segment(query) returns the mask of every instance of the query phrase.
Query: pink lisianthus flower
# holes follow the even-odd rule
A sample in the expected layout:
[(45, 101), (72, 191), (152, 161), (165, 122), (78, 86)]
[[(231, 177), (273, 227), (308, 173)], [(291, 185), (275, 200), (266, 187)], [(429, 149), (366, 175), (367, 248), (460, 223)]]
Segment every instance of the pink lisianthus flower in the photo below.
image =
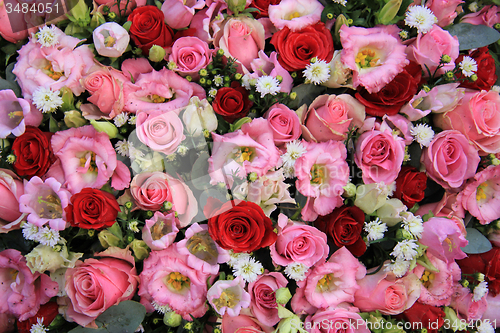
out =
[(11, 134), (17, 137), (23, 134), (27, 125), (38, 127), (41, 124), (43, 116), (41, 112), (28, 101), (22, 98), (18, 98), (12, 90), (8, 89), (4, 90), (0, 90), (0, 138), (6, 138)]
[(125, 110), (134, 113), (141, 111), (145, 112), (158, 111), (167, 112), (165, 111), (179, 110), (183, 107), (188, 105), (190, 98), (194, 96), (204, 99), (206, 96), (205, 90), (199, 85), (188, 81), (174, 72), (164, 68), (159, 71), (153, 71), (146, 73), (139, 73), (134, 77), (135, 83), (127, 82), (124, 84)]
[(371, 332), (367, 327), (366, 323), (358, 313), (356, 308), (352, 308), (346, 309), (338, 306), (337, 308), (317, 311), (314, 315), (307, 316), (304, 322), (304, 326), (308, 333), (333, 333), (337, 332), (348, 333), (369, 333)]
[(206, 298), (210, 304), (219, 315), (223, 316), (226, 314), (233, 317), (239, 315), (241, 310), (249, 307), (251, 302), (251, 296), (245, 289), (245, 282), (241, 276), (239, 276), (232, 280), (217, 280), (208, 291)]
[(108, 22), (103, 24), (96, 28), (93, 32), (93, 39), (96, 50), (99, 55), (107, 57), (120, 57), (126, 50), (129, 45), (130, 37), (127, 30), (122, 27), (122, 26), (115, 22)]
[(471, 13), (463, 16), (459, 23), (467, 23), (475, 25), (485, 25), (493, 28), (496, 23), (500, 23), (500, 7), (492, 5), (485, 6), (479, 11), (475, 13)]
[(316, 228), (303, 223), (290, 221), (286, 215), (280, 214), (278, 217), (278, 237), (275, 243), (270, 246), (270, 252), (272, 260), (276, 265), (285, 266), (294, 263), (300, 263), (308, 267), (312, 267), (317, 263), (325, 260), (329, 252), (329, 247), (327, 244), (327, 236)]
[(464, 316), (467, 321), (476, 320), (481, 319), (483, 314), (486, 310), (488, 306), (487, 299), (487, 294), (478, 301), (473, 301), (473, 294), (469, 289), (457, 283), (453, 298), (450, 306), (456, 310), (459, 313)]
[(207, 297), (207, 279), (210, 275), (192, 268), (187, 263), (187, 256), (179, 254), (176, 246), (171, 246), (166, 249), (161, 251), (152, 251), (147, 259), (144, 260), (144, 268), (140, 275), (140, 283), (138, 295), (141, 296), (141, 304), (143, 304), (148, 312), (154, 312), (154, 306), (168, 306), (185, 319), (191, 321), (191, 315), (198, 318), (204, 315), (208, 308), (205, 302)]
[(25, 257), (18, 251), (13, 249), (6, 249), (0, 253), (0, 313), (9, 313), (15, 315), (19, 321), (24, 321), (36, 314), (40, 308), (40, 305), (47, 303), (52, 297), (56, 296), (59, 290), (57, 282), (52, 281), (48, 275), (37, 272), (33, 274), (27, 265)]
[(298, 287), (303, 289), (304, 295), (307, 301), (313, 306), (319, 309), (334, 308), (343, 302), (353, 302), (355, 299), (355, 293), (359, 288), (358, 281), (364, 278), (366, 274), (366, 269), (344, 246), (333, 253), (329, 260), (321, 264), (315, 266), (310, 272), (305, 280), (297, 282)]
[(280, 30), (286, 27), (293, 31), (301, 30), (307, 26), (312, 25), (320, 21), (322, 12), (324, 7), (318, 0), (282, 0), (278, 5), (269, 5), (268, 12), (269, 18), (275, 27)]
[(175, 153), (179, 145), (186, 137), (183, 133), (184, 128), (183, 124), (176, 111), (160, 111), (148, 113), (143, 111), (137, 113), (136, 122), (136, 133), (139, 140), (144, 144), (153, 150), (161, 152), (167, 155)]
[(66, 216), (65, 207), (69, 204), (71, 196), (70, 192), (63, 188), (59, 182), (53, 178), (49, 178), (43, 181), (38, 177), (34, 176), (25, 185), (25, 189), (24, 193), (19, 199), (19, 206), (20, 212), (28, 214), (27, 221), (40, 227), (48, 223), (52, 229), (59, 230), (64, 230), (66, 227)]
[(195, 10), (199, 10), (205, 7), (205, 0), (190, 0), (186, 1), (176, 0), (166, 0), (161, 7), (161, 9), (164, 14), (165, 23), (169, 26), (174, 29), (180, 29), (188, 27), (195, 13)]
[(259, 177), (264, 175), (272, 168), (277, 166), (280, 160), (279, 152), (274, 144), (273, 133), (271, 128), (266, 119), (262, 118), (255, 118), (249, 123), (244, 124), (240, 130), (222, 135), (212, 133), (214, 144), (212, 151), (212, 156), (208, 159), (211, 184), (215, 185), (220, 182), (227, 183), (227, 181), (232, 182), (232, 175), (242, 178), (246, 178), (247, 174), (255, 171)]
[(222, 1), (215, 1), (206, 4), (208, 7), (196, 12), (191, 21), (190, 28), (195, 29), (194, 36), (195, 36), (208, 43), (212, 42), (214, 38), (215, 34), (219, 32), (221, 24), (224, 20), (223, 14), (227, 8), (226, 2)]
[(265, 274), (259, 276), (256, 281), (248, 284), (248, 291), (251, 296), (251, 300), (250, 309), (258, 321), (266, 325), (272, 326), (276, 324), (280, 321), (276, 298), (276, 291), (281, 288), (285, 288), (289, 282), (280, 272), (273, 272)]
[(469, 181), (464, 190), (459, 193), (457, 199), (465, 210), (469, 212), (478, 219), (481, 224), (488, 224), (491, 222), (500, 218), (500, 211), (498, 208), (500, 205), (500, 199), (498, 195), (500, 191), (500, 166), (490, 166), (479, 172)]
[(19, 229), (21, 223), (25, 216), (19, 211), (19, 203), (18, 201), (24, 193), (24, 186), (22, 181), (13, 171), (6, 169), (0, 169), (0, 196), (2, 199), (0, 203), (0, 234), (8, 232), (12, 230)]
[(216, 275), (219, 271), (219, 264), (227, 262), (231, 259), (228, 251), (220, 247), (210, 236), (208, 232), (208, 225), (205, 224), (201, 225), (194, 223), (186, 230), (184, 239), (176, 243), (177, 251), (181, 254), (187, 256), (187, 264), (194, 269), (201, 271), (202, 273)]
[(409, 64), (405, 52), (406, 46), (402, 44), (398, 35), (399, 29), (394, 25), (370, 28), (350, 27), (343, 25), (340, 30), (340, 37), (343, 48), (341, 56), (341, 61), (349, 68), (353, 71), (353, 87), (363, 86), (371, 94), (378, 92)]
[(79, 96), (84, 90), (80, 80), (94, 64), (94, 55), (87, 45), (76, 46), (82, 41), (80, 39), (66, 35), (58, 27), (51, 26), (55, 33), (54, 39), (58, 42), (50, 46), (43, 46), (33, 38), (18, 51), (19, 55), (13, 71), (22, 90), (24, 98), (31, 100), (33, 92), (39, 87), (51, 88), (54, 91), (60, 90), (63, 86), (69, 88), (75, 95)]
[(340, 207), (343, 203), (343, 199), (341, 196), (344, 191), (343, 187), (349, 182), (349, 168), (346, 161), (347, 153), (344, 143), (336, 141), (330, 140), (328, 141), (319, 143), (309, 142), (302, 142), (308, 151), (297, 159), (295, 165), (295, 174), (297, 178), (296, 185), (298, 191), (309, 198), (302, 212), (302, 218), (306, 221), (312, 221), (316, 219), (318, 215), (326, 215), (332, 212), (335, 208)]
[(263, 75), (267, 75), (273, 77), (281, 76), (282, 80), (280, 83), (280, 92), (290, 93), (293, 86), (293, 79), (288, 71), (283, 68), (279, 62), (277, 56), (277, 54), (274, 50), (268, 57), (262, 49), (258, 53), (258, 57), (252, 60), (250, 64), (250, 68), (254, 72), (250, 73), (250, 69), (243, 68), (244, 73), (247, 74), (249, 79), (257, 79)]
[(427, 251), (438, 258), (448, 263), (452, 262), (457, 259), (462, 259), (466, 257), (466, 254), (460, 249), (468, 244), (468, 242), (465, 238), (460, 229), (454, 221), (450, 219), (442, 217), (431, 217), (429, 220), (423, 223), (423, 230), (422, 235), (419, 241), (422, 244), (429, 247)]
[(144, 241), (152, 250), (157, 251), (164, 250), (174, 243), (177, 234), (179, 230), (176, 226), (180, 223), (173, 212), (166, 214), (156, 211), (152, 218), (145, 221), (145, 225), (142, 231), (142, 237)]
[(79, 193), (84, 187), (100, 188), (111, 179), (111, 186), (117, 190), (122, 190), (128, 187), (130, 180), (130, 172), (127, 166), (122, 162), (117, 160), (116, 153), (110, 141), (109, 136), (105, 133), (96, 131), (93, 126), (88, 125), (77, 128), (73, 128), (63, 131), (59, 131), (52, 136), (51, 143), (54, 153), (59, 159), (59, 163), (54, 164), (49, 171), (49, 173), (62, 173), (66, 181), (66, 185), (72, 194)]

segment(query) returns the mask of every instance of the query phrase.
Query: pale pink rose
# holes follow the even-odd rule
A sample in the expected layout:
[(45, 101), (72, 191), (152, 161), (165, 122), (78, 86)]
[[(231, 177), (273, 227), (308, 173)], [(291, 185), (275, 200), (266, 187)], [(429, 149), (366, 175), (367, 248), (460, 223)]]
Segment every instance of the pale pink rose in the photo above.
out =
[(496, 23), (500, 23), (500, 7), (493, 5), (484, 6), (480, 11), (475, 13), (471, 13), (463, 16), (459, 23), (467, 23), (475, 25), (485, 25), (493, 28)]
[[(210, 49), (206, 42), (196, 37), (182, 37), (177, 39), (172, 46), (172, 52), (169, 56), (168, 60), (176, 65), (176, 66), (173, 70), (184, 76), (188, 75), (195, 79), (199, 78), (198, 72), (209, 64), (212, 60), (212, 55), (214, 50)], [(164, 2), (165, 5), (168, 2)], [(177, 0), (172, 0), (177, 2)]]
[(488, 306), (487, 297), (484, 297), (477, 301), (473, 301), (473, 294), (470, 289), (458, 284), (456, 286), (455, 293), (453, 296), (452, 302), (450, 306), (456, 310), (459, 313), (464, 316), (467, 321), (469, 321), (481, 319), (483, 314), (486, 310)]
[(127, 30), (125, 30), (122, 26), (115, 22), (108, 22), (103, 24), (96, 28), (93, 32), (93, 39), (96, 51), (99, 55), (107, 57), (120, 57), (126, 50), (128, 46), (130, 41), (130, 37)]
[(20, 224), (24, 218), (23, 214), (19, 211), (19, 199), (24, 193), (24, 186), (22, 181), (13, 171), (6, 169), (0, 169), (0, 196), (2, 199), (0, 203), (0, 234), (8, 232), (20, 228)]
[(47, 303), (52, 297), (56, 296), (59, 290), (58, 284), (52, 281), (48, 275), (37, 272), (33, 274), (26, 264), (26, 259), (19, 251), (12, 249), (6, 249), (0, 253), (0, 313), (6, 313), (14, 315), (20, 321), (24, 321), (33, 316), (37, 313), (41, 305)]
[(272, 106), (264, 115), (264, 116), (268, 121), (271, 128), (273, 132), (274, 142), (277, 146), (282, 145), (287, 142), (289, 142), (298, 139), (302, 133), (300, 125), (300, 120), (294, 111), (290, 110), (286, 105), (277, 103)]
[(304, 327), (307, 332), (312, 333), (368, 333), (371, 331), (367, 328), (366, 323), (358, 313), (353, 310), (337, 307), (339, 308), (318, 311), (313, 316), (309, 315), (304, 322)]
[(286, 27), (293, 31), (301, 30), (307, 26), (312, 25), (320, 21), (322, 12), (324, 7), (318, 0), (283, 0), (276, 5), (270, 5), (268, 9), (268, 14), (269, 18), (275, 27), (280, 30)]
[(355, 299), (353, 304), (363, 312), (367, 312), (379, 310), (382, 314), (391, 315), (399, 314), (411, 307), (420, 296), (421, 288), (421, 282), (415, 274), (409, 274), (402, 278), (396, 278), (394, 274), (381, 269), (380, 271), (374, 274), (368, 274), (362, 279), (358, 281), (360, 287), (354, 295)]
[(59, 28), (55, 27), (56, 35), (56, 39), (58, 43), (55, 46), (45, 47), (31, 39), (31, 40), (18, 51), (19, 55), (13, 71), (22, 90), (24, 98), (31, 100), (33, 92), (39, 87), (51, 88), (54, 91), (59, 90), (63, 87), (68, 87), (77, 97), (85, 90), (80, 81), (80, 80), (94, 64), (94, 54), (87, 45), (76, 46), (82, 41), (77, 38), (65, 35)]
[(95, 66), (89, 72), (82, 80), (82, 86), (92, 95), (87, 100), (93, 104), (83, 104), (81, 108), (83, 116), (88, 119), (101, 119), (99, 118), (111, 119), (122, 112), (124, 107), (123, 84), (128, 81), (122, 72), (111, 67)]
[[(398, 35), (399, 29), (396, 25), (382, 26), (371, 28), (366, 28), (343, 25), (340, 30), (340, 38), (343, 48), (341, 56), (341, 60), (347, 67), (353, 71), (353, 87), (364, 86), (369, 93), (375, 93), (379, 91), (388, 83), (394, 79), (403, 69), (409, 62), (406, 58), (405, 50), (406, 46), (402, 44)], [(365, 58), (364, 63), (355, 59), (361, 59), (357, 55), (362, 55), (364, 51), (369, 58)]]
[[(11, 15), (8, 15), (6, 6), (7, 2), (2, 2), (0, 5), (0, 36), (4, 38), (7, 41), (14, 44), (18, 42), (27, 38), (29, 34), (27, 29), (15, 29), (18, 27), (13, 27), (10, 21), (10, 17), (17, 18), (16, 12), (11, 12)], [(7, 3), (11, 5), (14, 9), (16, 4), (20, 4), (16, 1), (11, 2)], [(24, 27), (26, 27), (25, 24), (24, 22)]]
[(130, 191), (139, 209), (156, 211), (161, 209), (164, 203), (169, 202), (173, 204), (172, 209), (178, 213), (179, 223), (177, 227), (181, 228), (190, 224), (193, 218), (198, 213), (197, 202), (192, 192), (182, 181), (162, 172), (144, 172), (135, 176), (130, 184)]
[(277, 54), (274, 50), (268, 57), (262, 49), (258, 53), (258, 57), (251, 61), (250, 65), (252, 73), (249, 72), (250, 69), (243, 68), (243, 72), (248, 75), (249, 79), (257, 79), (262, 76), (267, 75), (273, 77), (281, 76), (282, 80), (280, 83), (280, 92), (290, 93), (293, 86), (293, 79), (288, 71), (283, 68), (279, 62), (277, 58)]
[(278, 323), (280, 319), (278, 315), (278, 311), (275, 292), (280, 288), (285, 288), (289, 282), (281, 273), (275, 272), (270, 273), (264, 274), (259, 276), (256, 281), (249, 283), (248, 287), (248, 291), (251, 297), (250, 309), (257, 320), (265, 325), (272, 326)]
[(264, 50), (265, 42), (265, 31), (263, 25), (258, 21), (252, 18), (244, 16), (227, 18), (221, 25), (219, 32), (215, 36), (214, 41), (214, 45), (222, 49), (227, 57), (235, 58), (237, 61), (248, 70), (253, 59), (258, 58), (258, 54), (260, 50)]
[(132, 299), (136, 291), (139, 279), (138, 278), (134, 258), (128, 249), (121, 249), (117, 247), (111, 247), (103, 252), (96, 253), (93, 258), (86, 259), (85, 261), (77, 261), (75, 267), (67, 269), (65, 275), (65, 290), (68, 298), (58, 299), (58, 303), (61, 305), (66, 318), (84, 327), (98, 328), (94, 320), (102, 313), (110, 307), (123, 301)]
[(294, 263), (300, 263), (308, 267), (312, 267), (317, 263), (325, 260), (329, 252), (329, 247), (327, 244), (327, 238), (325, 234), (316, 228), (300, 222), (290, 221), (286, 215), (280, 214), (278, 217), (278, 237), (275, 243), (270, 246), (270, 252), (272, 260), (276, 265), (285, 266)]
[(175, 246), (171, 246), (166, 249), (161, 251), (152, 251), (147, 259), (144, 260), (144, 265), (143, 270), (140, 275), (140, 285), (138, 294), (141, 298), (141, 302), (146, 308), (147, 312), (155, 312), (152, 304), (153, 300), (159, 306), (167, 305), (173, 310), (187, 320), (192, 321), (191, 315), (196, 318), (203, 316), (206, 312), (208, 308), (206, 304), (207, 292), (207, 279), (211, 276), (191, 268), (187, 263), (187, 256), (179, 254)]
[(18, 98), (12, 90), (7, 89), (5, 90), (0, 90), (0, 138), (6, 138), (11, 134), (15, 136), (19, 136), (23, 134), (27, 125), (38, 127), (41, 123), (43, 118), (42, 112), (38, 110), (35, 106), (28, 101), (22, 98)]
[[(251, 296), (245, 289), (245, 282), (241, 276), (239, 276), (232, 280), (217, 280), (208, 291), (206, 297), (206, 299), (213, 308), (219, 315), (223, 316), (226, 314), (230, 316), (238, 316), (242, 309), (247, 309), (250, 305)], [(233, 302), (227, 302), (227, 295), (231, 295)]]
[(444, 74), (446, 71), (453, 70), (455, 66), (455, 61), (459, 53), (459, 44), (457, 36), (452, 36), (448, 31), (444, 30), (437, 25), (433, 25), (429, 32), (425, 34), (419, 34), (407, 48), (406, 51), (408, 59), (416, 62), (421, 65), (425, 76), (428, 76), (428, 69), (432, 75), (440, 64), (441, 56), (446, 55), (451, 56), (451, 61), (448, 63), (441, 66), (437, 72), (438, 76)]
[[(429, 0), (425, 2), (425, 6), (431, 10), (438, 20), (436, 24), (443, 28), (447, 26), (452, 23), (457, 16), (457, 10), (459, 9), (458, 5), (465, 2), (461, 0)], [(414, 1), (414, 5), (421, 5), (421, 0)]]
[[(417, 265), (412, 272), (418, 276), (422, 282), (421, 287), (421, 293), (419, 298), (419, 302), (433, 306), (446, 306), (450, 305), (455, 286), (461, 278), (461, 269), (455, 261), (448, 262), (448, 263), (434, 256), (428, 251), (427, 256), (430, 262), (438, 271), (436, 272), (427, 270), (417, 262)], [(425, 280), (421, 277), (425, 275), (426, 276)]]
[(478, 219), (481, 224), (488, 224), (491, 222), (500, 218), (500, 211), (498, 208), (500, 205), (500, 199), (498, 195), (500, 191), (500, 166), (490, 166), (485, 169), (477, 173), (467, 184), (464, 190), (458, 194), (457, 201), (461, 203), (462, 208)]
[(465, 247), (468, 243), (458, 225), (451, 219), (440, 217), (431, 217), (430, 219), (423, 223), (423, 231), (419, 242), (424, 245), (430, 247), (426, 250), (436, 257), (448, 263), (465, 258), (466, 254), (461, 249), (461, 247)]
[(451, 129), (458, 130), (477, 146), (482, 156), (491, 153), (495, 154), (500, 152), (500, 96), (498, 92), (494, 91), (481, 91), (466, 89), (462, 102), (452, 110), (439, 114), (435, 118), (435, 125), (446, 130)]
[(138, 112), (136, 119), (136, 134), (140, 141), (153, 150), (161, 152), (167, 155), (175, 153), (180, 143), (187, 137), (183, 134), (184, 126), (176, 111), (168, 111), (166, 112), (160, 111), (148, 113), (144, 112)]
[(128, 187), (130, 180), (130, 172), (127, 166), (122, 162), (117, 160), (116, 153), (107, 134), (103, 132), (97, 132), (92, 125), (89, 125), (77, 128), (73, 128), (63, 131), (59, 131), (52, 136), (51, 143), (54, 154), (59, 158), (59, 162), (55, 163), (49, 170), (49, 173), (58, 173), (59, 177), (63, 176), (66, 182), (66, 185), (72, 194), (80, 192), (85, 187), (100, 188), (111, 179), (111, 187), (117, 190), (121, 190)]
[(436, 135), (428, 147), (424, 148), (421, 157), (421, 162), (425, 167), (427, 175), (437, 183), (446, 188), (460, 188), (464, 182), (475, 175), (480, 158), (476, 149), (467, 139), (463, 134), (455, 130), (445, 130)]
[(255, 118), (249, 123), (244, 124), (240, 130), (222, 135), (212, 133), (214, 143), (212, 151), (212, 156), (208, 159), (211, 184), (215, 185), (220, 182), (232, 182), (232, 174), (246, 179), (247, 173), (256, 172), (259, 177), (264, 175), (272, 168), (277, 166), (280, 160), (280, 156), (274, 143), (272, 130), (266, 119), (262, 118)]
[(304, 106), (297, 111), (301, 119), (302, 128), (304, 139), (308, 141), (321, 142), (331, 140), (344, 141), (348, 132), (351, 128), (361, 127), (365, 119), (365, 106), (360, 103), (350, 95), (345, 94), (339, 95), (321, 95), (315, 98), (306, 111)]
[[(141, 111), (145, 112), (160, 111), (164, 112), (175, 110), (187, 106), (191, 97), (196, 96), (203, 100), (206, 96), (205, 90), (200, 85), (186, 80), (174, 72), (164, 68), (159, 71), (154, 70), (148, 73), (140, 73), (134, 77), (135, 83), (129, 82), (124, 83), (125, 110), (134, 113)], [(126, 73), (123, 67), (122, 70)]]
[(195, 10), (199, 10), (205, 7), (205, 0), (189, 0), (185, 1), (181, 0), (166, 0), (161, 7), (161, 11), (164, 13), (165, 23), (169, 26), (174, 29), (180, 29), (188, 27), (195, 13)]
[(484, 320), (489, 320), (495, 329), (496, 328), (500, 327), (500, 295), (498, 295), (494, 297), (492, 295), (488, 294), (486, 297), (487, 306), (486, 310), (482, 315), (481, 319)]
[(179, 230), (177, 227), (180, 223), (173, 212), (166, 214), (156, 211), (152, 218), (146, 220), (144, 228), (142, 230), (142, 238), (144, 241), (152, 250), (157, 251), (164, 250), (174, 243), (177, 234)]
[(298, 191), (302, 194), (308, 197), (306, 205), (302, 211), (302, 218), (306, 221), (313, 221), (320, 215), (324, 216), (332, 212), (335, 208), (340, 207), (343, 203), (342, 195), (344, 191), (343, 187), (349, 182), (349, 168), (346, 161), (347, 153), (346, 148), (342, 142), (330, 140), (328, 141), (319, 143), (309, 142), (302, 142), (308, 151), (297, 159), (295, 164), (296, 186)]
[(358, 282), (362, 280), (366, 274), (366, 268), (351, 253), (346, 247), (342, 247), (334, 252), (327, 262), (315, 266), (310, 272), (305, 280), (297, 282), (298, 287), (304, 289), (304, 295), (307, 301), (313, 306), (319, 309), (324, 309), (329, 307), (336, 308), (340, 303), (347, 302), (352, 303), (355, 299), (355, 292), (359, 289)]
[(237, 316), (230, 316), (226, 313), (222, 318), (221, 328), (223, 332), (246, 333), (269, 333), (274, 332), (274, 327), (265, 325), (259, 322), (256, 318), (246, 315), (241, 314)]
[(386, 129), (385, 131), (373, 130), (365, 132), (360, 136), (356, 142), (354, 159), (357, 165), (362, 171), (362, 177), (365, 184), (374, 183), (378, 183), (382, 181), (386, 184), (390, 184), (391, 182), (395, 181), (401, 168), (405, 153), (405, 144), (402, 138), (394, 136), (390, 130)]

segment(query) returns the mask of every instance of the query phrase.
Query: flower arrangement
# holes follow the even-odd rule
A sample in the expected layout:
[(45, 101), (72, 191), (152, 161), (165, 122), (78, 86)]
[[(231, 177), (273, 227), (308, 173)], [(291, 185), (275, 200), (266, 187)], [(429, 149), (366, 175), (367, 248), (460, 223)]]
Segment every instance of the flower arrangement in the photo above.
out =
[(52, 2), (11, 0), (0, 3), (0, 120), (0, 332), (135, 332), (280, 333), (359, 332), (363, 333), (444, 332), (490, 333), (500, 326), (500, 115), (499, 57), (500, 3), (495, 0), (251, 0), (143, 0)]

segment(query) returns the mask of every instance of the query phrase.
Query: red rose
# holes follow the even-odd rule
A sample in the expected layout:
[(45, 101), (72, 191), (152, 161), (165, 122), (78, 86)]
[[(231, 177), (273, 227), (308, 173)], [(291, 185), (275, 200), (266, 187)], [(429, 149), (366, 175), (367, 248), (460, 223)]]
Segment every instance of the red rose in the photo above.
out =
[[(497, 79), (496, 71), (495, 62), (489, 51), (487, 46), (477, 49), (468, 55), (475, 60), (477, 64), (478, 69), (476, 74), (478, 78), (473, 82), (467, 79), (463, 78), (464, 79), (460, 85), (462, 87), (475, 89), (480, 90), (485, 90), (489, 91), (494, 84), (496, 83)], [(463, 60), (464, 56), (462, 53), (456, 60), (456, 64), (458, 64)], [(461, 73), (459, 73), (457, 78), (461, 79), (462, 77)]]
[(15, 139), (13, 145), (12, 150), (17, 159), (12, 166), (19, 176), (30, 178), (34, 176), (42, 177), (46, 172), (55, 159), (51, 148), (50, 141), (52, 133), (43, 132), (36, 127), (30, 126), (26, 126), (25, 133)]
[(131, 39), (133, 40), (137, 47), (141, 48), (144, 55), (149, 55), (149, 49), (154, 45), (165, 47), (171, 46), (173, 42), (173, 30), (165, 24), (163, 12), (155, 6), (142, 6), (137, 8), (129, 15), (128, 20), (132, 22), (129, 32)]
[(30, 333), (32, 325), (37, 324), (40, 317), (42, 322), (45, 327), (49, 326), (58, 314), (58, 310), (59, 306), (58, 306), (57, 302), (53, 301), (40, 306), (40, 308), (36, 315), (26, 320), (21, 322), (17, 320), (17, 326), (19, 333)]
[(396, 180), (396, 189), (394, 197), (402, 201), (405, 206), (409, 209), (413, 207), (415, 203), (420, 202), (424, 197), (424, 193), (426, 188), (427, 182), (427, 178), (424, 172), (419, 172), (415, 167), (409, 166), (403, 166)]
[(246, 89), (240, 86), (238, 82), (233, 82), (230, 87), (223, 87), (218, 90), (212, 106), (215, 112), (223, 117), (227, 122), (231, 123), (240, 118), (245, 117), (248, 113), (250, 108), (253, 103), (248, 99), (248, 93)]
[(393, 80), (386, 85), (377, 93), (371, 94), (364, 88), (359, 88), (357, 93), (355, 95), (356, 99), (366, 107), (365, 112), (372, 116), (377, 116), (381, 117), (385, 115), (396, 115), (404, 105), (417, 93), (421, 77), (421, 67), (417, 64), (411, 61), (410, 64), (405, 67), (402, 72), (397, 75)]
[(271, 44), (275, 47), (278, 54), (278, 60), (283, 67), (289, 71), (294, 71), (303, 70), (309, 64), (311, 59), (316, 57), (327, 62), (331, 61), (334, 51), (334, 46), (331, 32), (325, 27), (324, 23), (320, 22), (298, 31), (292, 31), (287, 27), (275, 33), (271, 39)]
[(366, 250), (366, 245), (361, 236), (365, 218), (363, 211), (359, 208), (355, 206), (343, 206), (336, 209), (331, 213), (327, 215), (318, 217), (314, 224), (317, 228), (325, 233), (332, 238), (336, 246), (341, 247), (345, 246), (354, 256), (361, 256)]
[(485, 276), (485, 280), (488, 284), (489, 294), (494, 297), (500, 294), (500, 247), (493, 247), (490, 251), (480, 254), (468, 254), (467, 258), (460, 260), (456, 260), (462, 271), (462, 275), (466, 274), (483, 273)]
[(212, 214), (208, 221), (209, 233), (213, 240), (223, 248), (228, 250), (231, 249), (235, 252), (251, 252), (260, 248), (269, 246), (277, 240), (277, 235), (273, 230), (272, 220), (266, 216), (261, 207), (252, 202), (242, 201), (238, 202), (232, 201), (228, 201)]
[(256, 18), (268, 17), (268, 11), (269, 5), (277, 5), (282, 1), (280, 0), (252, 0), (252, 2), (250, 6), (251, 8), (255, 8), (259, 10), (259, 12), (252, 12), (253, 16)]
[(439, 328), (443, 327), (445, 314), (441, 308), (416, 302), (415, 302), (413, 306), (405, 311), (400, 315), (397, 316), (398, 319), (403, 319), (407, 322), (414, 323), (417, 325), (421, 325), (426, 328), (428, 333), (437, 333)]
[(119, 204), (118, 203), (113, 195), (107, 192), (96, 189), (89, 188), (85, 188), (80, 192), (71, 196), (71, 203), (65, 208), (67, 220), (73, 227), (79, 227), (85, 229), (93, 229), (98, 230), (110, 227), (115, 223), (117, 215), (120, 210)]

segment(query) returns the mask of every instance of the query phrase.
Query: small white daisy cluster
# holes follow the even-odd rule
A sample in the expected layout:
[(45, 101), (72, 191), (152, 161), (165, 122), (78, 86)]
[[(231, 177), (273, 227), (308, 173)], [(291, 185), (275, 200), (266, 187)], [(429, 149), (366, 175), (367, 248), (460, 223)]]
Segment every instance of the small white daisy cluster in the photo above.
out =
[(49, 27), (45, 25), (34, 35), (35, 39), (35, 43), (36, 42), (40, 44), (44, 47), (49, 47), (57, 45), (59, 43), (58, 39), (58, 35), (54, 25), (52, 25)]
[[(224, 79), (222, 75), (218, 74), (214, 76), (213, 81), (216, 87), (221, 87), (224, 83)], [(212, 89), (214, 89), (213, 87)]]
[(333, 0), (333, 2), (340, 4), (345, 7), (347, 3), (347, 0)]
[(40, 244), (54, 248), (57, 244), (61, 242), (61, 238), (58, 231), (45, 226), (43, 227), (39, 227), (35, 225), (25, 221), (22, 225), (22, 229), (23, 237), (28, 240), (39, 242)]
[(423, 221), (421, 217), (419, 216), (415, 216), (413, 213), (406, 211), (400, 213), (400, 215), (403, 219), (402, 224), (403, 228), (407, 231), (413, 236), (417, 238), (420, 238), (423, 231)]
[(49, 331), (49, 329), (44, 326), (43, 323), (44, 318), (43, 317), (41, 318), (37, 318), (37, 323), (32, 325), (30, 329), (30, 333), (44, 333)]
[(494, 333), (495, 331), (495, 330), (489, 320), (479, 320), (480, 323), (477, 327), (477, 333)]
[(266, 75), (258, 78), (255, 85), (256, 89), (256, 91), (260, 93), (262, 99), (266, 94), (275, 95), (281, 91), (280, 83), (278, 79), (274, 77)]
[(478, 11), (479, 7), (477, 2), (475, 1), (470, 3), (468, 8), (469, 8), (470, 11), (475, 13), (476, 12)]
[(429, 125), (425, 124), (419, 124), (415, 126), (412, 125), (410, 129), (410, 134), (415, 138), (413, 139), (419, 143), (421, 148), (429, 146), (435, 134), (433, 130)]
[(252, 256), (246, 253), (235, 253), (230, 250), (230, 259), (227, 264), (233, 269), (233, 273), (235, 277), (241, 276), (245, 281), (250, 283), (255, 281), (259, 275), (263, 274), (264, 269), (261, 263), (253, 258)]
[(482, 281), (474, 288), (473, 293), (473, 301), (476, 302), (480, 300), (487, 295), (488, 291), (489, 291), (487, 282), (486, 281)]
[(141, 232), (140, 231), (140, 229), (138, 227), (138, 221), (136, 220), (132, 220), (134, 221), (130, 221), (128, 225), (128, 229), (135, 233)]
[(318, 85), (325, 82), (329, 80), (330, 76), (330, 67), (328, 63), (323, 60), (318, 60), (317, 58), (313, 58), (310, 63), (306, 67), (303, 72), (304, 76), (306, 79), (305, 83), (312, 83)]
[(396, 257), (396, 260), (403, 260), (410, 261), (414, 259), (418, 256), (418, 252), (417, 250), (419, 246), (418, 245), (415, 239), (406, 239), (397, 243), (393, 249), (391, 253), (392, 256)]
[(305, 153), (306, 153), (306, 149), (300, 140), (296, 140), (286, 143), (286, 153), (280, 156), (283, 162), (284, 176), (287, 178), (293, 178), (295, 175), (294, 164), (295, 166), (295, 161)]
[(462, 73), (465, 77), (470, 77), (477, 72), (477, 65), (476, 61), (472, 58), (468, 56), (464, 56), (463, 60), (459, 63), (459, 68), (461, 69)]
[(136, 120), (137, 116), (135, 115), (131, 115), (128, 121), (128, 123), (131, 125), (136, 125)]
[(366, 222), (365, 221), (364, 229), (367, 233), (367, 238), (369, 241), (373, 241), (378, 240), (383, 238), (385, 233), (388, 229), (386, 224), (384, 223), (377, 217), (374, 221)]
[(51, 88), (39, 87), (33, 92), (33, 103), (41, 112), (46, 113), (55, 112), (63, 103), (63, 101), (59, 91), (52, 91)]
[(308, 270), (310, 268), (301, 263), (293, 263), (288, 265), (287, 265), (284, 271), (284, 272), (289, 278), (294, 280), (297, 281), (301, 281), (305, 279), (306, 277), (306, 273)]
[(140, 150), (134, 147), (132, 142), (128, 141), (125, 139), (118, 141), (115, 145), (115, 149), (117, 153), (124, 157), (128, 157), (134, 159), (139, 159), (143, 157), (144, 157), (144, 153)]
[(127, 123), (129, 119), (129, 113), (125, 112), (122, 112), (114, 117), (113, 120), (114, 123), (116, 127), (121, 127)]
[(396, 260), (386, 264), (385, 270), (388, 271), (392, 271), (396, 277), (402, 277), (407, 272), (410, 267), (410, 263), (409, 261), (401, 260)]
[(405, 24), (410, 27), (416, 28), (418, 33), (427, 33), (437, 21), (437, 18), (429, 8), (422, 6), (417, 5), (415, 6), (410, 6), (407, 11), (405, 17)]
[(208, 94), (210, 97), (215, 98), (215, 97), (217, 93), (217, 89), (212, 87), (209, 91)]

